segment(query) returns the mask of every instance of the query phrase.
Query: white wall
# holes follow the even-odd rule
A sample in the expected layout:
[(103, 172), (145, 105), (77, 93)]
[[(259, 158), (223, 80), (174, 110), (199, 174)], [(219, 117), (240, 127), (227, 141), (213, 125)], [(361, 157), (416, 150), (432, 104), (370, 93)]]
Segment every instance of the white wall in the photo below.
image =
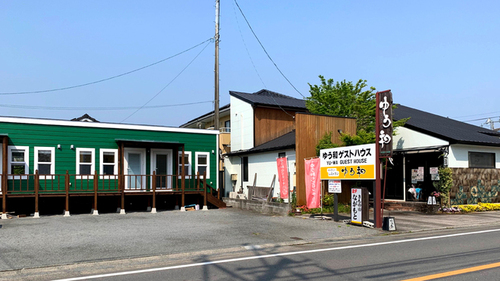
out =
[(253, 148), (254, 144), (254, 116), (253, 107), (249, 104), (237, 98), (230, 96), (231, 112), (231, 151), (234, 152), (248, 149)]
[[(289, 184), (289, 188), (293, 190), (293, 174), (295, 171), (295, 152), (292, 148), (287, 150), (279, 150), (271, 152), (257, 153), (248, 155), (248, 160), (249, 164), (248, 171), (248, 181), (243, 181), (243, 193), (248, 195), (248, 190), (247, 186), (253, 184), (255, 173), (257, 173), (257, 177), (256, 186), (270, 186), (274, 175), (276, 175), (275, 185), (274, 186), (273, 197), (279, 197), (279, 187), (277, 165), (276, 160), (279, 152), (285, 152), (288, 159), (288, 165), (290, 177)], [(232, 191), (231, 174), (237, 174), (238, 179), (235, 186), (235, 191), (239, 190), (241, 186), (243, 177), (242, 173), (241, 160), (240, 156), (233, 156), (231, 157), (226, 157), (225, 162), (226, 172), (225, 176), (226, 180), (226, 191)]]
[(427, 135), (404, 127), (397, 127), (396, 130), (396, 135), (393, 140), (393, 149), (407, 149), (427, 147), (445, 146), (449, 145), (449, 142), (444, 140)]
[(479, 146), (469, 145), (451, 145), (449, 150), (448, 161), (448, 166), (451, 168), (469, 168), (468, 156), (468, 152), (478, 152), (495, 153), (496, 167), (498, 169), (500, 169), (500, 147)]

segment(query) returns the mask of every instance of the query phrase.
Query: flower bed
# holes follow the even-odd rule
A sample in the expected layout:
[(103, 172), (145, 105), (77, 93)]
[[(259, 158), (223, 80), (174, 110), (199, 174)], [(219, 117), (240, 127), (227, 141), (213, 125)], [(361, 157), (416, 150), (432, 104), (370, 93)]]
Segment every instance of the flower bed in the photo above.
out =
[(479, 203), (476, 205), (456, 205), (452, 206), (452, 207), (460, 209), (462, 213), (479, 212), (487, 211), (500, 210), (500, 203)]

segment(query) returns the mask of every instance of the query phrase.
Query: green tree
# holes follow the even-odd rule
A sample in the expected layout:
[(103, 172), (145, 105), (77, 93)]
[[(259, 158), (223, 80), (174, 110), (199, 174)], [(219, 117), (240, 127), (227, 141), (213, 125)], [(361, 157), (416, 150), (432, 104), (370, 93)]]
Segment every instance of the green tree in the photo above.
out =
[[(311, 113), (343, 117), (351, 117), (356, 118), (357, 127), (356, 130), (356, 135), (341, 134), (340, 139), (343, 144), (339, 146), (344, 146), (374, 143), (376, 139), (375, 134), (376, 88), (367, 86), (367, 81), (361, 79), (355, 84), (352, 82), (344, 80), (336, 83), (332, 78), (327, 80), (320, 74), (321, 85), (313, 85), (309, 84), (311, 96), (306, 98), (306, 107)], [(336, 147), (331, 141), (332, 133), (330, 132), (322, 138), (316, 148), (318, 153), (320, 149)], [(404, 125), (407, 119), (395, 121), (392, 125), (395, 127)]]
[(373, 131), (375, 127), (375, 87), (367, 88), (366, 80), (361, 79), (355, 84), (349, 81), (344, 80), (336, 83), (332, 78), (327, 80), (320, 74), (321, 85), (313, 85), (309, 84), (311, 97), (307, 97), (306, 104), (307, 109), (312, 113), (344, 117), (353, 117), (357, 119), (357, 132), (363, 130), (367, 132)]

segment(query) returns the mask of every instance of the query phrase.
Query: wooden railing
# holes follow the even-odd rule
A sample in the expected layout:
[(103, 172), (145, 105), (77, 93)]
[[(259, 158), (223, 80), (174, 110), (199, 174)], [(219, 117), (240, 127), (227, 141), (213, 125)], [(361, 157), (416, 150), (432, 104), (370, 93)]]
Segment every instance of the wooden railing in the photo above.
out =
[[(184, 191), (204, 191), (205, 175), (186, 175), (183, 180), (181, 176), (176, 175), (100, 175), (96, 173), (89, 175), (65, 174), (40, 175), (36, 170), (35, 174), (7, 175), (7, 185), (5, 189), (8, 194), (29, 194), (40, 193), (44, 194), (55, 193), (89, 193), (96, 192), (100, 193), (105, 192), (120, 192), (120, 176), (123, 180), (123, 189), (125, 192), (130, 191), (144, 192), (159, 191), (176, 191), (181, 192), (184, 185)], [(211, 193), (215, 194), (218, 192), (214, 188), (208, 185)]]

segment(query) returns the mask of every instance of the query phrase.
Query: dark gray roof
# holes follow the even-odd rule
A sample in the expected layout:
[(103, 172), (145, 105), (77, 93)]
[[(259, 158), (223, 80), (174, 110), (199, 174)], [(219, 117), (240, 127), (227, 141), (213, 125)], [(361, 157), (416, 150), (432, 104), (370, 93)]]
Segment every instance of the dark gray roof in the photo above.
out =
[(99, 122), (99, 121), (93, 118), (89, 115), (87, 114), (85, 114), (80, 117), (74, 118), (69, 121), (75, 121), (92, 122)]
[(240, 92), (230, 91), (230, 95), (238, 98), (253, 105), (262, 106), (280, 107), (298, 109), (303, 111), (307, 111), (305, 103), (307, 102), (302, 99), (298, 99), (264, 89), (254, 93), (246, 93)]
[(404, 127), (448, 141), (452, 144), (455, 143), (492, 146), (500, 146), (500, 134), (499, 132), (476, 126), (448, 118), (415, 109), (398, 104), (396, 109), (394, 110), (393, 119), (398, 120), (409, 117), (410, 118)]
[(284, 149), (295, 148), (295, 130), (292, 131), (274, 139), (260, 145), (247, 150), (236, 151), (226, 154), (228, 156), (244, 155), (262, 152), (279, 150), (280, 149)]

